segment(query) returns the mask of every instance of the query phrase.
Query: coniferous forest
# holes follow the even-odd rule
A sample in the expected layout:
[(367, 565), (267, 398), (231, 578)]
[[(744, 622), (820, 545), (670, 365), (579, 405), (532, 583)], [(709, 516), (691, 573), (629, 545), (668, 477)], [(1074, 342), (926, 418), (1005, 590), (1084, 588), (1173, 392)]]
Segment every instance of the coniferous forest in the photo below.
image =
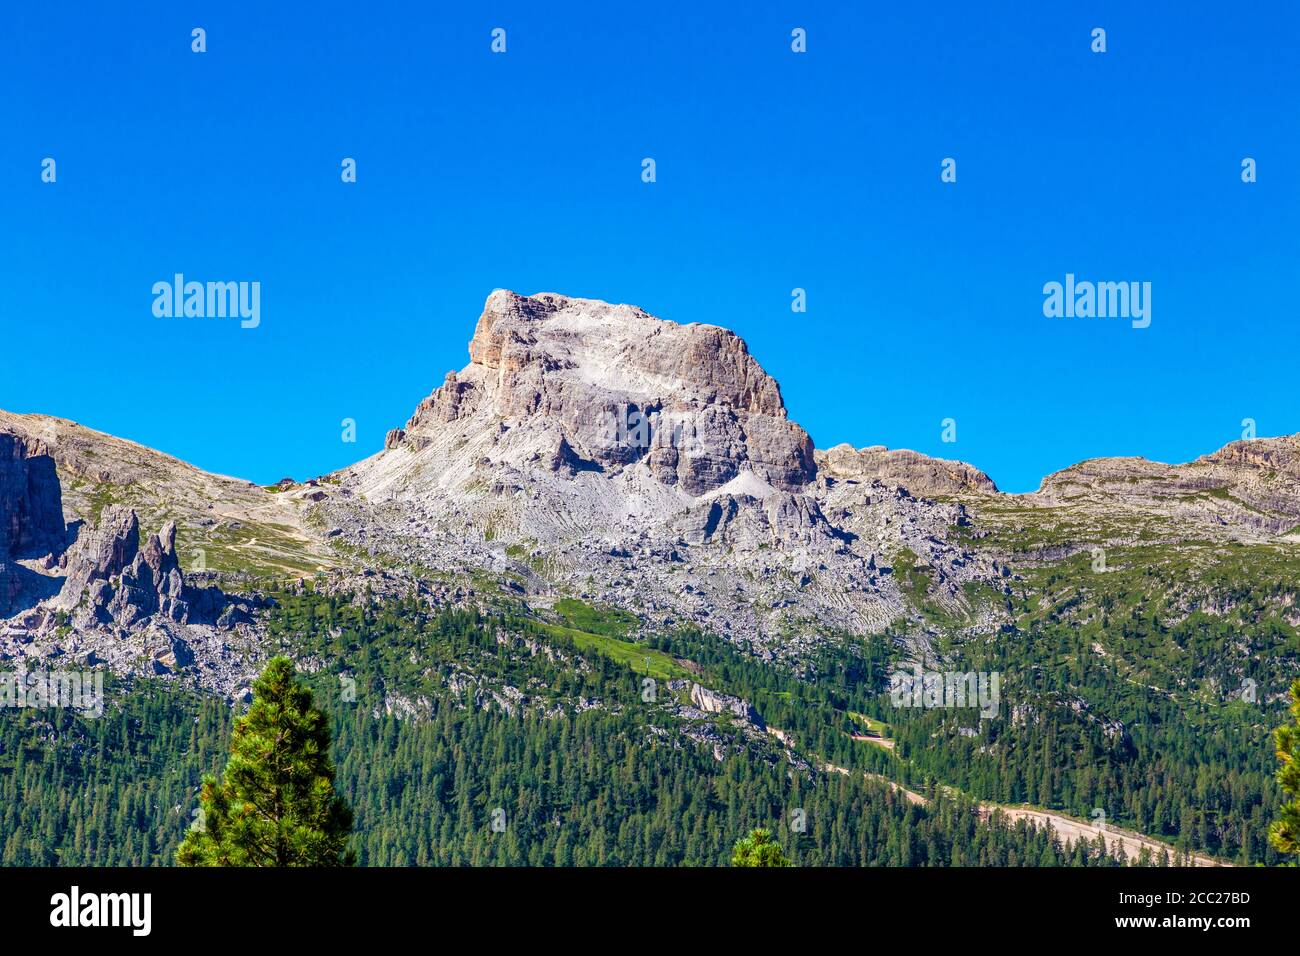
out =
[[(1277, 862), (1264, 834), (1278, 802), (1265, 720), (1221, 708), (1198, 713), (1089, 672), (1087, 655), (1060, 669), (1056, 684), (1024, 688), (1042, 702), (1068, 689), (1096, 707), (1132, 715), (1121, 734), (1090, 719), (1087, 710), (1042, 707), (1042, 720), (979, 721), (976, 712), (895, 710), (880, 687), (897, 645), (891, 634), (842, 642), (799, 668), (773, 667), (695, 630), (638, 643), (626, 638), (618, 614), (574, 605), (565, 627), (513, 612), (432, 611), (416, 602), (317, 594), (308, 590), (277, 595), (270, 621), (270, 641), (292, 658), (331, 718), (339, 790), (356, 814), (352, 846), (361, 865), (726, 865), (738, 836), (768, 827), (795, 864), (880, 866), (1161, 864), (1194, 849), (1241, 862)], [(168, 865), (195, 812), (200, 776), (221, 770), (238, 708), (163, 680), (111, 681), (105, 715), (93, 720), (67, 710), (10, 713), (0, 724), (0, 863), (7, 865)], [(976, 810), (976, 802), (1031, 803), (1079, 816), (1108, 800), (1113, 821), (1168, 841), (1169, 853), (1118, 861), (1091, 845), (1065, 847), (1053, 834)], [(684, 674), (748, 700), (789, 746), (724, 714), (701, 715), (683, 706)], [(1044, 631), (1025, 638), (999, 666), (1013, 676), (1035, 654), (1071, 654), (1068, 637)], [(893, 750), (863, 742), (857, 730), (887, 722)], [(925, 797), (911, 801), (890, 779)]]

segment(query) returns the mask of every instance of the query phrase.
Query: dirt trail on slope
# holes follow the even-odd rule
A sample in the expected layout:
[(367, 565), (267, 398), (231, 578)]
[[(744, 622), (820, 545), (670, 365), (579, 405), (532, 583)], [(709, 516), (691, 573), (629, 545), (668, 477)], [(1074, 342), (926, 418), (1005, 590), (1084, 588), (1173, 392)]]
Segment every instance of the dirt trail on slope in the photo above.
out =
[[(1168, 844), (1133, 831), (1110, 827), (1103, 827), (1059, 814), (1031, 807), (1018, 807), (981, 803), (979, 812), (982, 817), (991, 817), (994, 811), (999, 811), (1011, 821), (1026, 820), (1036, 826), (1051, 825), (1063, 842), (1077, 843), (1080, 839), (1091, 842), (1101, 835), (1111, 853), (1116, 854), (1122, 847), (1129, 861), (1135, 859), (1142, 848), (1147, 848), (1157, 859), (1162, 850), (1167, 852), (1172, 860), (1175, 849)], [(1232, 866), (1233, 865), (1201, 854), (1194, 854), (1189, 865), (1200, 867)]]
[[(978, 811), (981, 818), (988, 819), (998, 810), (1012, 823), (1024, 819), (1037, 828), (1049, 824), (1063, 843), (1076, 843), (1080, 840), (1091, 842), (1101, 835), (1110, 853), (1116, 855), (1122, 847), (1129, 861), (1135, 860), (1143, 847), (1147, 848), (1157, 859), (1162, 851), (1166, 851), (1172, 860), (1174, 848), (1169, 844), (1133, 831), (1111, 827), (1103, 827), (1053, 812), (1027, 806), (1011, 806), (981, 802)], [(883, 775), (864, 772), (864, 777), (886, 784), (893, 791), (904, 795), (911, 804), (923, 806), (929, 802), (926, 796), (908, 789)], [(1217, 867), (1234, 865), (1202, 854), (1193, 854), (1190, 865), (1197, 867)], [(792, 743), (784, 731), (769, 727), (767, 731), (789, 749)], [(850, 776), (851, 770), (825, 762), (819, 769)], [(944, 791), (957, 795), (959, 791), (945, 786)]]

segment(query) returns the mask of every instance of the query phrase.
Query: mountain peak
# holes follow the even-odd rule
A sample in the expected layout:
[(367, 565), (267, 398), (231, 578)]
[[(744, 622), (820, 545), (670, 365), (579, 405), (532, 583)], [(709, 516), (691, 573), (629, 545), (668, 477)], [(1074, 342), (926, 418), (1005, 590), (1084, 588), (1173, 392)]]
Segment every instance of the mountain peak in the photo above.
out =
[(489, 295), (469, 346), (470, 364), (444, 381), (417, 409), (402, 431), (389, 434), (390, 451), (400, 446), (417, 452), (439, 443), (452, 433), (496, 434), (487, 458), (517, 463), (540, 457), (568, 470), (614, 471), (642, 465), (659, 481), (697, 495), (716, 489), (747, 470), (778, 489), (797, 490), (815, 477), (811, 440), (803, 429), (789, 421), (777, 382), (760, 367), (739, 335), (720, 327), (695, 323), (684, 325), (654, 317), (638, 307), (546, 293), (528, 296), (500, 289)]

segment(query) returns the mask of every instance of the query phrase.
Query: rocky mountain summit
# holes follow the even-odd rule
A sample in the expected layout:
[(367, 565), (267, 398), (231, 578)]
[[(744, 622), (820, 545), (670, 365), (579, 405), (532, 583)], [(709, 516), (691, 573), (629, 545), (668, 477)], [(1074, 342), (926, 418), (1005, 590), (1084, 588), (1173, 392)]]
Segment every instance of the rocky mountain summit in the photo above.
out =
[(654, 626), (693, 622), (769, 652), (800, 644), (830, 629), (875, 629), (903, 612), (905, 605), (891, 572), (898, 553), (932, 570), (938, 603), (961, 602), (962, 583), (976, 576), (1000, 579), (999, 569), (946, 538), (948, 528), (964, 520), (962, 504), (929, 502), (883, 480), (917, 473), (960, 474), (976, 486), (979, 472), (907, 453), (894, 468), (868, 475), (865, 465), (822, 474), (808, 434), (788, 418), (778, 384), (764, 372), (735, 333), (714, 326), (672, 323), (630, 306), (545, 294), (525, 296), (500, 290), (489, 296), (469, 346), (470, 362), (422, 402), (405, 426), (389, 433), (384, 452), (330, 477), (317, 515), (339, 540), (398, 565), (416, 564), (450, 574), (468, 565), (504, 575), (528, 599), (540, 603), (562, 593), (634, 608)]
[(500, 290), (490, 295), (469, 346), (470, 362), (420, 405), (404, 429), (391, 433), (386, 446), (420, 453), (453, 432), (462, 434), (478, 426), (507, 425), (491, 444), (492, 459), (520, 465), (537, 463), (570, 477), (585, 469), (613, 476), (638, 463), (657, 482), (696, 496), (718, 489), (745, 472), (785, 492), (801, 489), (815, 474), (812, 443), (806, 432), (788, 419), (777, 383), (761, 369), (739, 337), (724, 328), (694, 324), (683, 326), (652, 317), (638, 308), (548, 294), (526, 297)]

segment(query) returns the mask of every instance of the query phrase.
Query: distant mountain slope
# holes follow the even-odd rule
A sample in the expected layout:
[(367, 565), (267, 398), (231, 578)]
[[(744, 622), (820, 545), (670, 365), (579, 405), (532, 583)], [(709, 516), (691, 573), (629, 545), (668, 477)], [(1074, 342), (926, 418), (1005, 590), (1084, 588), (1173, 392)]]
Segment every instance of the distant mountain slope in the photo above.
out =
[(1300, 523), (1300, 435), (1233, 442), (1221, 449), (1187, 464), (1168, 465), (1139, 458), (1103, 458), (1086, 461), (1046, 477), (1037, 493), (1027, 498), (1043, 505), (1075, 504), (1116, 514), (1123, 511), (1168, 517), (1180, 523), (1188, 534), (1219, 534), (1241, 539), (1261, 540), (1292, 532)]
[(840, 444), (827, 451), (816, 451), (815, 456), (821, 474), (831, 477), (864, 481), (876, 480), (905, 487), (913, 494), (931, 496), (948, 496), (969, 493), (998, 493), (997, 487), (989, 476), (964, 462), (932, 458), (910, 450), (891, 450), (883, 446), (871, 446), (858, 450), (847, 444)]
[(176, 521), (179, 546), (190, 562), (197, 561), (197, 549), (202, 549), (208, 569), (231, 571), (248, 569), (286, 574), (309, 572), (329, 562), (329, 551), (302, 525), (303, 502), (295, 495), (273, 494), (247, 481), (208, 473), (164, 453), (57, 418), (41, 415), (18, 415), (0, 410), (0, 434), (20, 435), (40, 443), (57, 465), (66, 520), (94, 526), (105, 508), (113, 504), (129, 506), (138, 513), (145, 529), (156, 532), (168, 521)]

